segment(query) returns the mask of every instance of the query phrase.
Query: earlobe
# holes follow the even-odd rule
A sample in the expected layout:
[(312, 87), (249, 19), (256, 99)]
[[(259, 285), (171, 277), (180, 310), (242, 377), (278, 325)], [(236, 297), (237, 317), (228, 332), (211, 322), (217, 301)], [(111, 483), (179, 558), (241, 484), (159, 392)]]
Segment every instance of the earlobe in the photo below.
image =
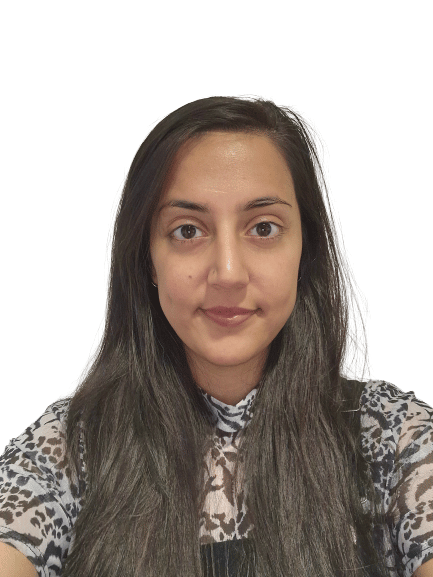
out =
[(157, 276), (156, 271), (154, 267), (152, 262), (150, 262), (150, 275), (152, 283), (155, 287), (157, 284)]

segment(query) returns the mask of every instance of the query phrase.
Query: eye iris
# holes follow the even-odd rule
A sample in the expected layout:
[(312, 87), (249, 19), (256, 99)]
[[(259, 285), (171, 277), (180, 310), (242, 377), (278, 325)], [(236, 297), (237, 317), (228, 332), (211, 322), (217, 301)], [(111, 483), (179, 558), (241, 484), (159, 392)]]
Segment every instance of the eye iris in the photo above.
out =
[[(257, 226), (258, 233), (260, 236), (264, 236), (266, 235), (262, 235), (260, 231), (265, 232), (271, 233), (271, 225), (270, 223), (262, 222), (264, 223), (259, 223)], [(264, 228), (265, 230), (265, 231), (263, 230)]]
[[(195, 230), (196, 227), (192, 225), (183, 225), (180, 230), (181, 230), (181, 233), (184, 238), (192, 238), (194, 236)], [(184, 229), (188, 229), (187, 236), (187, 237), (183, 234), (184, 230)]]

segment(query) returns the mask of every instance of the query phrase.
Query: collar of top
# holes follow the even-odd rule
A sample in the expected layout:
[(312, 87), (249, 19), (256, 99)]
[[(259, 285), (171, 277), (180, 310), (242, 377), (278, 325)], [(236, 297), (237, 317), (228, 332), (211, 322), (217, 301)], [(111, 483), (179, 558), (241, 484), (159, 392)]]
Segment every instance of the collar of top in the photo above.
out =
[(223, 432), (232, 433), (236, 432), (244, 428), (252, 418), (253, 412), (253, 402), (257, 393), (257, 388), (252, 389), (245, 398), (235, 405), (228, 405), (216, 399), (206, 392), (199, 388), (214, 417), (214, 423), (217, 428)]

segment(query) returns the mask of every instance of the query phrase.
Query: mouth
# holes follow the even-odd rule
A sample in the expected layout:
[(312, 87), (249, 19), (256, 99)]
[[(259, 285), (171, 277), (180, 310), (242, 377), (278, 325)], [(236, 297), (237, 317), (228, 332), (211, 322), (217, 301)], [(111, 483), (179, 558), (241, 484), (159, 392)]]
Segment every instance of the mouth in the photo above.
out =
[(250, 317), (254, 315), (256, 311), (243, 309), (245, 312), (238, 314), (233, 314), (233, 311), (227, 312), (227, 311), (215, 313), (212, 309), (202, 309), (205, 316), (213, 322), (221, 326), (228, 327), (234, 327), (246, 322)]
[(203, 309), (204, 312), (211, 313), (212, 315), (216, 315), (227, 318), (230, 318), (241, 315), (248, 315), (253, 314), (256, 310), (237, 307), (231, 307), (217, 306), (212, 308), (207, 309)]

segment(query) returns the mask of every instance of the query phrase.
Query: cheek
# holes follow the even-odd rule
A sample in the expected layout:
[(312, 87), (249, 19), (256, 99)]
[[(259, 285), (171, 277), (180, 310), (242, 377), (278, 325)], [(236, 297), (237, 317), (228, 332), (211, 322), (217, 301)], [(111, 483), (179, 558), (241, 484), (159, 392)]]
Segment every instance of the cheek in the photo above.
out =
[(279, 287), (280, 290), (275, 291), (275, 302), (276, 306), (282, 310), (287, 317), (291, 314), (296, 300), (297, 292), (297, 280), (291, 278), (290, 281)]
[(159, 295), (161, 307), (166, 315), (174, 314), (178, 316), (190, 309), (191, 305), (191, 299), (192, 295), (191, 288), (188, 282), (186, 282), (185, 275), (177, 274), (174, 270), (173, 273), (164, 278), (160, 285)]
[(291, 314), (295, 304), (297, 295), (298, 277), (298, 262), (289, 262), (289, 266), (285, 267), (279, 266), (271, 276), (273, 282), (268, 282), (267, 286), (265, 302), (268, 300), (276, 315), (280, 314), (282, 319), (283, 324)]
[(283, 300), (296, 289), (298, 280), (299, 272), (300, 259), (297, 254), (290, 257), (292, 258), (284, 258), (285, 254), (282, 258), (275, 258), (266, 270), (266, 281), (269, 288), (269, 293), (270, 295), (274, 294), (276, 298)]

